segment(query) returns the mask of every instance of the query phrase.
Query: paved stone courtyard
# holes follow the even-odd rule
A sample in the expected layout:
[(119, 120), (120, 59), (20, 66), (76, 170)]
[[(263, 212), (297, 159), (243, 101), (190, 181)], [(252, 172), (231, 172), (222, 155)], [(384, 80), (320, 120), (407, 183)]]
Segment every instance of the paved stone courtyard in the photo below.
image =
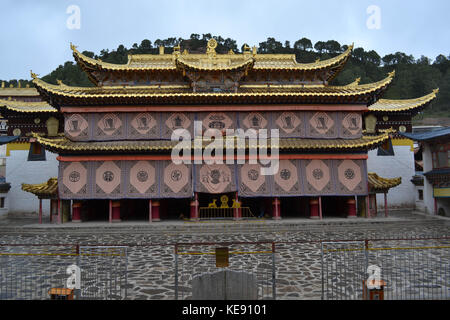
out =
[[(0, 219), (0, 244), (52, 244), (59, 243), (87, 245), (128, 245), (128, 299), (174, 299), (174, 244), (181, 242), (185, 243), (202, 242), (243, 242), (272, 241), (276, 242), (276, 283), (277, 299), (321, 299), (321, 240), (387, 239), (392, 238), (435, 237), (450, 236), (450, 220), (445, 218), (435, 218), (404, 211), (396, 211), (388, 218), (362, 219), (326, 219), (319, 221), (287, 219), (279, 221), (218, 222), (210, 223), (168, 222), (150, 224), (143, 222), (115, 224), (111, 225), (107, 222), (78, 224), (69, 223), (61, 225), (36, 224), (36, 219)], [(266, 256), (254, 262), (259, 268), (268, 269), (272, 259)], [(181, 285), (179, 289), (188, 299), (190, 289)]]

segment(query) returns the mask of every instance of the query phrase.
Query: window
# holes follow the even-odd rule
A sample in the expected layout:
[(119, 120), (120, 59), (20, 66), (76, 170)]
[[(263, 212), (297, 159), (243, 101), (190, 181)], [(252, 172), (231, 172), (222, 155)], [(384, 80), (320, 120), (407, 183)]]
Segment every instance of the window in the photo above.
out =
[(423, 200), (423, 190), (418, 190), (418, 196), (419, 200)]
[(4, 208), (5, 206), (5, 198), (4, 197), (0, 197), (0, 208)]
[(28, 161), (46, 161), (45, 150), (41, 145), (35, 142), (34, 142), (30, 144), (30, 148), (28, 157)]

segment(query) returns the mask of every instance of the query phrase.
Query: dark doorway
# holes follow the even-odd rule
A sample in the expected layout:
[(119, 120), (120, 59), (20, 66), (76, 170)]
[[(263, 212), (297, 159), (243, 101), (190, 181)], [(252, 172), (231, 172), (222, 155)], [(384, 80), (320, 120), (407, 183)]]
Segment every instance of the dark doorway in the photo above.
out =
[(304, 218), (309, 217), (309, 208), (308, 204), (310, 199), (303, 197), (281, 197), (280, 200), (281, 218)]
[(82, 221), (109, 221), (109, 200), (88, 200), (83, 202), (82, 207)]
[(180, 199), (168, 199), (160, 200), (160, 216), (161, 220), (181, 220), (190, 218), (190, 203), (191, 199), (187, 198)]
[(253, 198), (241, 198), (242, 203), (242, 207), (246, 207), (250, 208), (250, 210), (254, 217), (259, 218), (268, 217), (266, 218), (271, 218), (272, 216), (272, 198), (262, 197), (255, 197)]
[(121, 201), (121, 219), (127, 221), (134, 221), (143, 220), (147, 221), (149, 218), (148, 214), (149, 214), (149, 199), (125, 199)]
[(347, 207), (346, 203), (347, 197), (329, 196), (323, 196), (321, 197), (322, 201), (322, 217), (347, 217)]

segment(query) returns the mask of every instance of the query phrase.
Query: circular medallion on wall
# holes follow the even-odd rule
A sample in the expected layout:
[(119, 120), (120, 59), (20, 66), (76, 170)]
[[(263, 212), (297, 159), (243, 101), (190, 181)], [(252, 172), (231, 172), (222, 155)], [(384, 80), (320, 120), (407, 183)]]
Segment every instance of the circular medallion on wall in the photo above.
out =
[(383, 121), (388, 121), (389, 119), (389, 117), (387, 116), (383, 116)]
[(34, 121), (35, 124), (39, 124), (41, 122), (40, 118), (35, 118)]
[(404, 132), (406, 132), (406, 127), (402, 125), (402, 126), (399, 127), (399, 131), (403, 133)]
[(21, 130), (19, 128), (15, 128), (13, 131), (13, 135), (16, 136), (20, 136), (21, 134)]

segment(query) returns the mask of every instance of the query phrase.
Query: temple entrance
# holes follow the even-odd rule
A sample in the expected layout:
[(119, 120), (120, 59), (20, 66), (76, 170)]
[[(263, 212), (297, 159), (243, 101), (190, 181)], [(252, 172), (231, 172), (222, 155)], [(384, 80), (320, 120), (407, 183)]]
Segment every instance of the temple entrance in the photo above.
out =
[(296, 196), (294, 197), (284, 197), (280, 198), (280, 206), (281, 218), (307, 218), (310, 216), (309, 209), (309, 198), (305, 197), (300, 197)]
[(243, 207), (248, 207), (253, 216), (257, 218), (264, 218), (262, 217), (271, 218), (272, 216), (272, 207), (271, 202), (272, 198), (264, 197), (254, 197), (252, 198), (241, 198), (242, 206)]
[[(235, 200), (236, 194), (235, 192), (229, 192), (231, 193), (218, 194), (198, 193), (199, 209), (199, 219), (233, 219), (235, 215), (235, 208), (236, 204)], [(247, 217), (249, 213), (247, 208), (244, 213), (243, 211), (243, 217)]]
[(329, 196), (323, 196), (321, 197), (322, 201), (322, 216), (325, 217), (339, 217), (346, 218), (347, 216), (347, 207), (346, 202), (348, 199), (347, 197)]
[(149, 208), (149, 199), (125, 199), (121, 201), (121, 219), (126, 221), (141, 220), (148, 220)]
[(161, 207), (160, 212), (160, 216), (161, 220), (178, 220), (189, 219), (190, 215), (190, 198), (183, 198), (181, 199), (168, 199), (160, 200)]
[(82, 221), (109, 221), (109, 200), (88, 200), (83, 203), (82, 210)]

